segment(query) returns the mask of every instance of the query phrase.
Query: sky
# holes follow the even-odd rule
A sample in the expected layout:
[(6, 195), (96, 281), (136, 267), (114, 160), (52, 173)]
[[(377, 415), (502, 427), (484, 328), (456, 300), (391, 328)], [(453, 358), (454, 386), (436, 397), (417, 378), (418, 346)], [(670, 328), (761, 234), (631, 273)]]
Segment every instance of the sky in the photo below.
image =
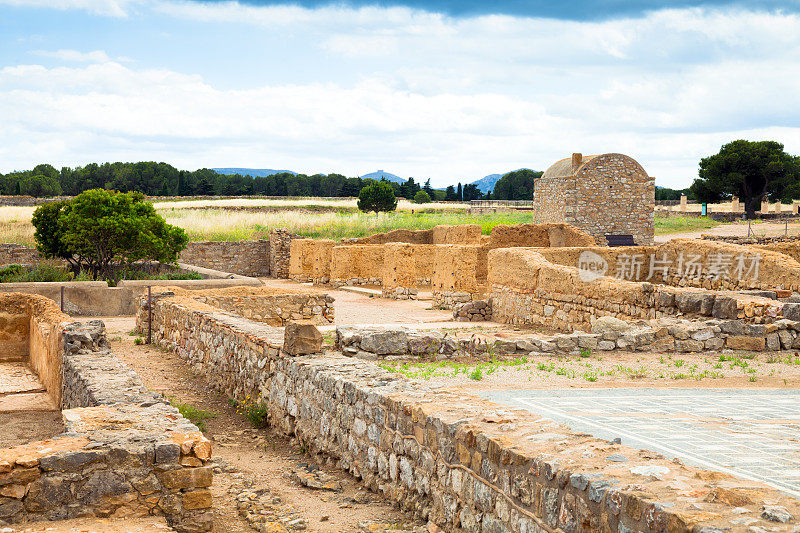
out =
[(355, 177), (379, 169), (441, 186), (525, 167), (540, 170), (573, 153), (621, 152), (636, 158), (660, 186), (684, 188), (697, 176), (698, 161), (734, 139), (778, 140), (789, 153), (800, 154), (800, 0), (759, 2), (622, 0), (524, 1), (398, 0), (394, 2), (213, 2), (178, 0), (0, 0), (0, 172), (28, 169), (44, 161), (59, 167), (107, 161), (164, 161), (183, 169), (234, 167), (289, 169), (310, 174), (336, 172)]

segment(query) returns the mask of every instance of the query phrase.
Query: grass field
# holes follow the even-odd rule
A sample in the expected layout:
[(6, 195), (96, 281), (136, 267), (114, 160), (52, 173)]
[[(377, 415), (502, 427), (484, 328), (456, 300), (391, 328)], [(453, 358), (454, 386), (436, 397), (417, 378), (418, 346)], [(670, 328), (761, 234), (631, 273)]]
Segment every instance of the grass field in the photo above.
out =
[[(427, 229), (439, 224), (480, 224), (485, 235), (497, 224), (517, 224), (535, 221), (529, 212), (474, 215), (466, 213), (465, 204), (450, 204), (438, 203), (422, 206), (402, 201), (399, 210), (393, 213), (367, 214), (354, 211), (355, 201), (351, 199), (336, 199), (330, 200), (314, 198), (286, 200), (244, 199), (156, 202), (157, 211), (170, 223), (184, 228), (192, 240), (208, 240), (225, 241), (267, 238), (273, 228), (284, 228), (307, 237), (339, 239), (349, 237), (362, 237), (373, 233), (402, 229)], [(34, 207), (0, 207), (0, 242), (34, 245), (34, 229), (30, 222)], [(667, 234), (711, 228), (720, 224), (708, 218), (686, 217), (655, 217), (656, 234)], [(253, 207), (264, 206), (280, 209), (271, 211), (249, 211), (225, 209), (225, 207)], [(328, 209), (316, 212), (314, 207), (323, 207)]]
[(704, 229), (709, 229), (717, 226), (722, 223), (715, 221), (708, 217), (662, 217), (655, 215), (655, 235), (663, 235), (675, 233), (688, 232)]

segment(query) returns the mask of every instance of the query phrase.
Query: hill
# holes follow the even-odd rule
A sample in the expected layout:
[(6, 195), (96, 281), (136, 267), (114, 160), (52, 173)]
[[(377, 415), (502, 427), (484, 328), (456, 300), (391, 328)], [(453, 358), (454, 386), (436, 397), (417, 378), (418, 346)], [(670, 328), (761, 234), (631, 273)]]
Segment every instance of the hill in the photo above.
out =
[(281, 173), (289, 173), (295, 175), (298, 173), (288, 170), (260, 169), (229, 167), (231, 168), (213, 168), (214, 171), (220, 174), (228, 175), (237, 174), (254, 177), (264, 177)]
[(382, 170), (377, 170), (377, 171), (367, 174), (360, 176), (361, 179), (372, 179), (378, 181), (382, 179), (386, 179), (388, 181), (397, 183), (402, 184), (406, 182), (406, 180), (398, 176), (391, 173), (386, 172)]
[(485, 194), (493, 190), (497, 182), (505, 174), (491, 174), (471, 183), (476, 185), (481, 192)]

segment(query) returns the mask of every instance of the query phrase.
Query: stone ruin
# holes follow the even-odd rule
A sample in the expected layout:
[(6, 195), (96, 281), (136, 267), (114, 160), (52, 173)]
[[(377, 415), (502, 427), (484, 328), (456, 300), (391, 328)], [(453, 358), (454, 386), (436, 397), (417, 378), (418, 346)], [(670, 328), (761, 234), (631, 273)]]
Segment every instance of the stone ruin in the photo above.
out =
[(566, 223), (588, 233), (601, 245), (606, 245), (606, 235), (632, 235), (635, 243), (639, 245), (652, 244), (654, 235), (654, 219), (655, 191), (654, 178), (648, 176), (642, 166), (631, 157), (616, 153), (588, 156), (576, 153), (570, 158), (562, 159), (548, 168), (541, 177), (534, 181), (534, 216), (537, 223)]

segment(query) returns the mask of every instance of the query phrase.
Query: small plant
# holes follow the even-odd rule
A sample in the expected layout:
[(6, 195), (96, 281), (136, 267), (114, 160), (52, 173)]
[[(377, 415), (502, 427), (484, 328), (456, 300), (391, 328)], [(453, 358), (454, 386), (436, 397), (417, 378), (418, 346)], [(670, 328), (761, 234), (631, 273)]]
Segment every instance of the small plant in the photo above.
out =
[(268, 413), (267, 404), (253, 400), (248, 396), (241, 402), (232, 399), (232, 401), (236, 407), (237, 412), (248, 420), (253, 427), (263, 427), (267, 425)]
[(142, 345), (144, 344), (144, 340), (142, 337), (138, 337), (134, 339), (134, 344), (137, 345)]
[(469, 375), (469, 378), (475, 381), (479, 381), (483, 378), (483, 374), (481, 369), (476, 367)]
[(203, 410), (191, 405), (178, 402), (174, 397), (170, 397), (169, 400), (172, 405), (179, 411), (182, 416), (197, 426), (201, 431), (206, 432), (205, 420), (215, 418), (217, 413), (210, 411)]
[(589, 358), (592, 356), (592, 352), (591, 348), (581, 348), (579, 354), (581, 358)]

